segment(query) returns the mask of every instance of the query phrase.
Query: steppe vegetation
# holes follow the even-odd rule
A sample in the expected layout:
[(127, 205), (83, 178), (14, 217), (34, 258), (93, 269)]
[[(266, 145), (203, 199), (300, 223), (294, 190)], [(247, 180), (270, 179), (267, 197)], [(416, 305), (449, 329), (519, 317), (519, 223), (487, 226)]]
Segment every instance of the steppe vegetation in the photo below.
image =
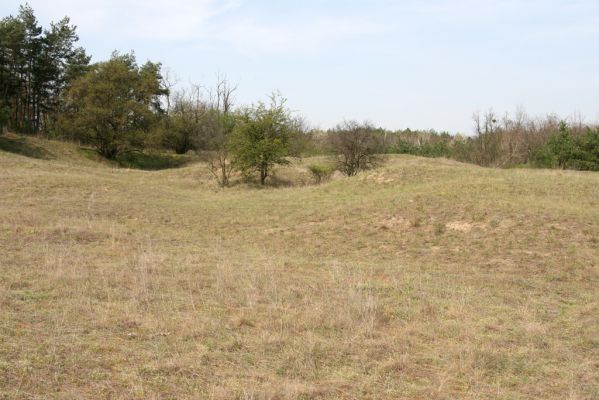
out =
[(599, 176), (593, 172), (517, 169), (488, 169), (441, 159), (393, 155), (383, 167), (351, 177), (334, 176), (330, 181), (315, 186), (307, 166), (324, 161), (319, 158), (296, 160), (275, 171), (279, 187), (261, 188), (233, 177), (233, 187), (219, 190), (203, 162), (154, 172), (118, 168), (71, 144), (8, 135), (1, 139), (0, 222), (0, 391), (5, 398), (237, 398), (241, 399), (362, 398), (518, 398), (593, 399), (599, 395), (599, 303), (597, 293), (599, 281)]

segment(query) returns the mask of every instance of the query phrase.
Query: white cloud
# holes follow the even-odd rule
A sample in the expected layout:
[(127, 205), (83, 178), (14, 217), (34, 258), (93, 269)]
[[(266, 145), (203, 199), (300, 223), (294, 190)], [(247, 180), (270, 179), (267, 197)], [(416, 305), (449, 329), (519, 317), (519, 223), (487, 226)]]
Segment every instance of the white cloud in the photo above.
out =
[(56, 20), (67, 14), (78, 27), (80, 31), (88, 34), (121, 39), (132, 38), (154, 40), (183, 40), (202, 33), (210, 20), (236, 8), (240, 0), (172, 0), (168, 1), (160, 0), (108, 0), (99, 2), (71, 0), (37, 1), (29, 1), (37, 14), (52, 20)]
[(115, 46), (133, 46), (137, 40), (172, 42), (202, 42), (230, 46), (233, 50), (248, 54), (315, 51), (345, 38), (387, 32), (391, 27), (372, 21), (364, 16), (339, 16), (340, 12), (335, 11), (335, 16), (320, 15), (313, 18), (301, 17), (294, 15), (273, 15), (259, 12), (244, 0), (111, 0), (82, 2), (78, 0), (29, 0), (37, 15), (47, 21), (56, 20), (67, 14), (77, 26), (81, 37), (102, 40)]
[(290, 53), (318, 51), (340, 41), (366, 35), (381, 34), (394, 30), (391, 26), (371, 22), (365, 19), (350, 17), (322, 17), (311, 20), (301, 21), (285, 21), (278, 23), (262, 23), (256, 19), (248, 18), (233, 21), (220, 33), (220, 39), (242, 52), (250, 54), (257, 53)]

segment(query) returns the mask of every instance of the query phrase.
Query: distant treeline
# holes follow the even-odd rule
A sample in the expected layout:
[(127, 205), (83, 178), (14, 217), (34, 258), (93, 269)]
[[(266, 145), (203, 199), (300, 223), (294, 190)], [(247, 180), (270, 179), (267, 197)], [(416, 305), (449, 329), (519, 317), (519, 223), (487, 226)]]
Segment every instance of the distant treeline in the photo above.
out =
[[(491, 167), (523, 166), (599, 170), (599, 128), (552, 116), (534, 119), (521, 112), (499, 118), (492, 112), (474, 115), (474, 136), (452, 135), (446, 132), (401, 130), (391, 131), (378, 128), (371, 124), (346, 121), (327, 131), (311, 129), (285, 106), (285, 98), (275, 93), (267, 101), (245, 106), (233, 104), (237, 87), (220, 77), (212, 89), (202, 85), (176, 90), (173, 80), (164, 74), (160, 63), (149, 62), (139, 65), (134, 54), (113, 53), (109, 60), (92, 64), (84, 49), (78, 46), (76, 30), (67, 17), (45, 29), (39, 25), (32, 9), (28, 5), (20, 7), (18, 14), (0, 19), (0, 133), (9, 130), (75, 141), (94, 148), (104, 158), (115, 159), (146, 150), (170, 151), (180, 154), (191, 152), (201, 153), (207, 159), (210, 170), (221, 185), (226, 186), (235, 169), (248, 179), (255, 175), (263, 185), (271, 174), (273, 165), (287, 163), (289, 156), (323, 154), (332, 155), (334, 167), (350, 176), (383, 161), (382, 154), (398, 153), (429, 157), (444, 157)], [(316, 165), (311, 168), (319, 180), (330, 173), (330, 165)]]
[[(497, 117), (492, 110), (482, 115), (478, 113), (473, 116), (474, 136), (452, 135), (446, 132), (437, 132), (433, 130), (401, 130), (393, 131), (370, 127), (372, 134), (379, 137), (385, 153), (408, 154), (426, 157), (445, 157), (489, 167), (497, 167), (501, 168), (523, 166), (543, 168), (553, 168), (587, 170), (599, 170), (599, 126), (585, 123), (571, 119), (563, 119), (554, 115), (538, 118), (532, 118), (523, 111), (516, 112), (515, 116), (505, 115), (501, 118)], [(319, 131), (313, 133), (316, 144), (314, 150), (326, 150), (326, 137), (331, 131)]]

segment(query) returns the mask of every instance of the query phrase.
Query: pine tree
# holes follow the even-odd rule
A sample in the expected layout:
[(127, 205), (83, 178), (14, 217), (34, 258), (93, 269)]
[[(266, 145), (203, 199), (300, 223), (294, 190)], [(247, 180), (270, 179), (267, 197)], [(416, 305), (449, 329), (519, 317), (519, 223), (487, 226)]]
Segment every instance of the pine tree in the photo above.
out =
[(81, 47), (75, 47), (77, 40), (76, 29), (66, 17), (57, 23), (51, 23), (50, 29), (44, 30), (39, 24), (32, 8), (27, 5), (20, 7), (18, 15), (6, 17), (0, 21), (0, 113), (4, 118), (0, 123), (19, 131), (28, 132), (37, 132), (47, 129), (60, 107), (60, 97), (68, 85), (68, 83), (85, 72), (90, 60)]

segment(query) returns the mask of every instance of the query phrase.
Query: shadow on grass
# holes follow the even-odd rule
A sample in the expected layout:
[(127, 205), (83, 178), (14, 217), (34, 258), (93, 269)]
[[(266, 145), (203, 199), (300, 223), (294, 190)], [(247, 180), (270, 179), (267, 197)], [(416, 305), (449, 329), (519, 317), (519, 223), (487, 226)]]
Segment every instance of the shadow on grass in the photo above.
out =
[(181, 155), (157, 153), (139, 153), (134, 153), (124, 154), (118, 157), (116, 161), (119, 166), (127, 168), (145, 170), (161, 170), (182, 167), (191, 161), (189, 156)]
[(297, 182), (290, 179), (286, 179), (273, 175), (268, 178), (265, 186), (267, 186), (277, 188), (293, 187), (298, 186), (303, 186), (303, 182)]
[(117, 156), (116, 160), (110, 160), (103, 157), (93, 148), (85, 147), (80, 147), (79, 152), (86, 158), (93, 161), (125, 168), (145, 170), (161, 170), (181, 167), (192, 161), (191, 156), (183, 155), (168, 154), (153, 152), (149, 153), (135, 152), (124, 154)]
[(241, 177), (238, 179), (232, 179), (228, 187), (241, 186), (248, 188), (259, 190), (268, 189), (303, 187), (317, 185), (312, 179), (297, 179), (285, 178), (275, 175), (271, 175), (266, 180), (265, 184), (262, 185), (257, 177), (253, 176), (247, 177)]
[(4, 136), (0, 135), (0, 151), (8, 152), (28, 157), (39, 159), (52, 159), (53, 155), (47, 150), (42, 147), (29, 143), (25, 137), (21, 137), (9, 134)]

